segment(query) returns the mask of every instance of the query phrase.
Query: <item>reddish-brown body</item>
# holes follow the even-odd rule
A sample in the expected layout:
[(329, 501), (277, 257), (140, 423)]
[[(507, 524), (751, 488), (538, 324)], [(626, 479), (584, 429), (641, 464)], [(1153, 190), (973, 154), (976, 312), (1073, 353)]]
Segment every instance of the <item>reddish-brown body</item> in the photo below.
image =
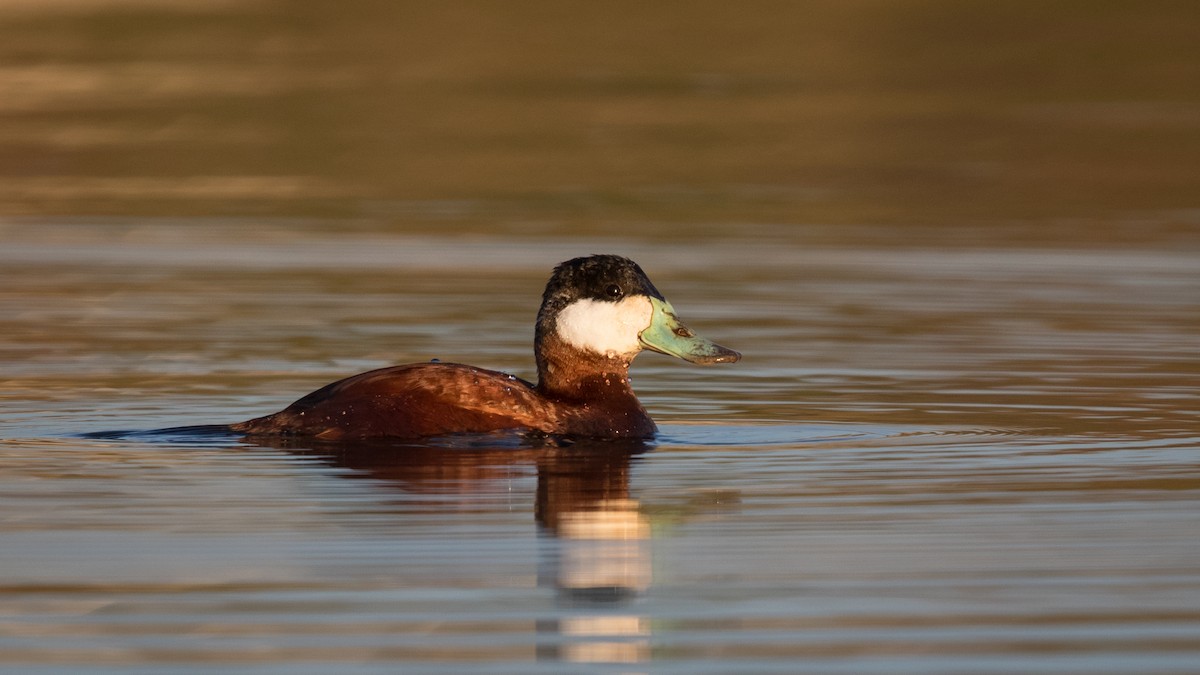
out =
[(588, 437), (621, 438), (650, 438), (657, 429), (631, 389), (627, 375), (628, 362), (604, 358), (580, 359), (576, 354), (570, 370), (550, 369), (571, 377), (544, 377), (537, 386), (508, 374), (461, 364), (433, 363), (403, 365), (366, 372), (335, 382), (300, 399), (278, 413), (232, 425), (234, 430), (254, 435), (265, 434), (312, 437), (333, 442), (374, 438), (416, 438), (461, 433), (480, 433), (512, 429)]

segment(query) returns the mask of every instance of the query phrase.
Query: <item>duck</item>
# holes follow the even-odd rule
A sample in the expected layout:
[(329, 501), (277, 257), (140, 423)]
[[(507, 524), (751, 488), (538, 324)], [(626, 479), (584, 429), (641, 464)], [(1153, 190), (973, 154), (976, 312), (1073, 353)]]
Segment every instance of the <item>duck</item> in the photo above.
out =
[(252, 437), (308, 438), (320, 441), (412, 440), (439, 437), (506, 432), (565, 438), (642, 440), (654, 438), (658, 428), (633, 391), (628, 369), (636, 356), (648, 350), (702, 365), (737, 362), (742, 354), (697, 335), (680, 320), (672, 306), (633, 259), (617, 255), (605, 254), (574, 258), (556, 265), (547, 283), (537, 315), (534, 339), (537, 382), (530, 382), (510, 374), (459, 363), (435, 361), (392, 366), (360, 373), (324, 386), (275, 413), (229, 426), (231, 430)]

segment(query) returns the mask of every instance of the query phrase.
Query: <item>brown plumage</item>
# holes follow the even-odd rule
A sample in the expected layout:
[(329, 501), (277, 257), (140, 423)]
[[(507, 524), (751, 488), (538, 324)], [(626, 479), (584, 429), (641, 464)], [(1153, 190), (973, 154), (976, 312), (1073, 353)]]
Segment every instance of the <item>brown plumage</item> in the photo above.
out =
[[(632, 391), (628, 376), (629, 364), (643, 347), (702, 363), (737, 361), (738, 354), (695, 336), (675, 318), (670, 307), (634, 262), (613, 255), (573, 259), (557, 267), (547, 286), (538, 318), (535, 345), (539, 376), (537, 385), (504, 373), (456, 363), (429, 363), (402, 365), (366, 372), (332, 383), (296, 401), (281, 412), (232, 425), (231, 429), (251, 435), (299, 436), (331, 441), (344, 441), (385, 438), (408, 439), (454, 434), (517, 430), (593, 438), (649, 438), (657, 428)], [(635, 335), (623, 335), (606, 325), (598, 325), (599, 341), (593, 344), (578, 336), (578, 327), (564, 339), (556, 320), (561, 312), (574, 304), (602, 320), (618, 310), (617, 301), (628, 301), (629, 311), (646, 319)], [(606, 339), (635, 345), (616, 350), (604, 349)]]

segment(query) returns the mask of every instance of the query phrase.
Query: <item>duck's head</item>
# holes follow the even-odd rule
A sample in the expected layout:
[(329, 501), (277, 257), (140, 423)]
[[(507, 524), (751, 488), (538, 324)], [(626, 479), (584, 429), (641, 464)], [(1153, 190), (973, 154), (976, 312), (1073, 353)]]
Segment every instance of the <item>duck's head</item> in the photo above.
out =
[(615, 255), (596, 255), (569, 260), (556, 267), (547, 285), (538, 317), (537, 338), (539, 345), (550, 336), (571, 349), (586, 355), (613, 358), (627, 363), (643, 350), (648, 349), (699, 364), (731, 363), (740, 360), (740, 354), (697, 335), (679, 320), (672, 306), (654, 286), (638, 265), (627, 258)]

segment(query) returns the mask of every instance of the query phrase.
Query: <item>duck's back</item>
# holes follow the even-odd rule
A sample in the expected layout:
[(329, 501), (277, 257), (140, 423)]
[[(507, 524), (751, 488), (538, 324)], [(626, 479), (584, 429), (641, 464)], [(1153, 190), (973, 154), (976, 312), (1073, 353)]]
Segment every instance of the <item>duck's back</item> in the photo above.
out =
[(457, 433), (480, 433), (508, 429), (524, 428), (554, 433), (560, 425), (552, 405), (543, 399), (529, 382), (503, 373), (455, 363), (424, 363), (390, 367), (363, 373), (332, 383), (300, 399), (280, 412), (233, 425), (234, 430), (245, 433), (312, 437), (327, 440), (348, 440), (374, 438), (415, 438)]

